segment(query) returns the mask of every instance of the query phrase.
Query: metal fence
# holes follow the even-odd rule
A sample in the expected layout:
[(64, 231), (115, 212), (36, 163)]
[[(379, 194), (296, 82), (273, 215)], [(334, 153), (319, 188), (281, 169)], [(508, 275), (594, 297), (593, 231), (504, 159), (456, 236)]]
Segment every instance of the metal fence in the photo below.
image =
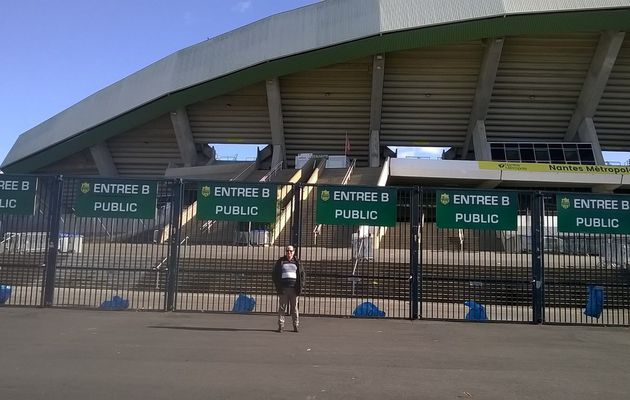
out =
[(63, 180), (58, 226), (59, 240), (56, 266), (49, 266), (54, 272), (54, 293), (48, 305), (59, 307), (83, 307), (88, 308), (99, 307), (106, 301), (112, 302), (119, 298), (129, 302), (129, 308), (141, 310), (165, 310), (165, 291), (155, 284), (154, 277), (156, 273), (169, 259), (169, 242), (164, 233), (172, 220), (175, 206), (173, 190), (174, 184), (170, 181), (148, 180), (157, 186), (157, 200), (155, 217), (151, 219), (129, 219), (121, 218), (81, 217), (76, 215), (76, 197), (85, 179), (70, 177)]
[[(38, 306), (44, 303), (44, 289), (46, 282), (46, 266), (55, 263), (56, 252), (48, 252), (51, 232), (56, 230), (55, 213), (50, 211), (57, 208), (60, 180), (53, 176), (41, 176), (37, 178), (29, 177), (15, 177), (28, 180), (35, 192), (34, 203), (26, 212), (14, 214), (4, 212), (0, 214), (0, 226), (2, 240), (0, 244), (0, 283), (5, 294), (0, 293), (0, 297), (4, 297), (7, 304), (26, 306)], [(7, 179), (5, 182), (12, 182)]]
[[(33, 215), (0, 214), (1, 243), (0, 256), (0, 291), (10, 289), (5, 305), (119, 309), (233, 312), (238, 298), (244, 296), (256, 304), (250, 312), (275, 313), (278, 305), (271, 278), (272, 266), (287, 244), (294, 244), (307, 274), (307, 286), (300, 299), (300, 310), (304, 315), (354, 316), (367, 305), (372, 307), (367, 315), (391, 318), (413, 318), (610, 325), (630, 325), (630, 265), (628, 235), (562, 233), (557, 230), (556, 193), (524, 191), (513, 192), (518, 200), (516, 228), (509, 230), (463, 229), (437, 227), (438, 189), (410, 187), (393, 188), (397, 194), (394, 226), (332, 225), (316, 220), (320, 185), (273, 183), (276, 193), (275, 222), (207, 220), (198, 216), (199, 180), (146, 180), (157, 186), (156, 216), (150, 219), (109, 218), (77, 216), (76, 204), (83, 182), (97, 178), (39, 176)], [(601, 304), (601, 314), (585, 313), (595, 293)]]
[[(179, 310), (194, 311), (232, 311), (236, 299), (240, 294), (256, 298), (256, 312), (270, 313), (277, 309), (277, 301), (271, 278), (271, 269), (276, 258), (283, 254), (284, 246), (291, 244), (296, 218), (294, 214), (296, 187), (289, 184), (277, 184), (276, 219), (274, 224), (254, 221), (223, 221), (201, 220), (191, 213), (186, 214), (187, 218), (181, 221), (182, 230), (178, 239), (183, 243), (179, 251), (175, 309)], [(188, 209), (196, 207), (197, 182), (185, 182), (184, 195)], [(264, 186), (254, 182), (251, 186)]]
[[(305, 312), (320, 315), (351, 316), (363, 304), (373, 305), (376, 312), (382, 312), (386, 316), (396, 318), (408, 318), (410, 314), (410, 285), (411, 267), (407, 223), (398, 223), (392, 228), (361, 225), (333, 225), (319, 224), (316, 218), (317, 206), (317, 199), (321, 194), (317, 185), (307, 185), (302, 188), (302, 197), (299, 227), (300, 231), (298, 244), (302, 260), (308, 275), (306, 291), (303, 302)], [(411, 188), (396, 188), (399, 207), (409, 208)]]
[[(532, 261), (532, 252), (514, 248), (514, 241), (525, 236), (530, 244), (530, 233), (527, 226), (519, 225), (515, 231), (480, 230), (472, 229), (438, 228), (436, 224), (436, 189), (423, 189), (420, 219), (421, 233), (421, 292), (422, 304), (420, 315), (425, 318), (444, 319), (460, 319), (473, 318), (475, 307), (482, 307), (486, 315), (479, 315), (477, 319), (487, 319), (497, 321), (530, 322), (533, 320)], [(532, 193), (521, 191), (518, 195), (518, 216), (531, 216), (531, 206)]]
[[(545, 321), (551, 323), (567, 323), (617, 325), (630, 325), (630, 259), (627, 251), (630, 244), (630, 236), (626, 235), (601, 233), (566, 233), (558, 230), (557, 193), (545, 193), (541, 195), (544, 203), (545, 215), (543, 235), (545, 250), (544, 254), (545, 276)], [(601, 301), (603, 306), (601, 313), (597, 318), (585, 314), (585, 305), (590, 302)]]

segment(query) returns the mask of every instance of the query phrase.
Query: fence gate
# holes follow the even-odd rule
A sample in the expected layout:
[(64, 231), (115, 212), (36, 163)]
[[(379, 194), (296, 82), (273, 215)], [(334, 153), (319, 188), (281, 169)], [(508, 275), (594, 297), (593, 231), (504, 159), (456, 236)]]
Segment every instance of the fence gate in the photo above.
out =
[(532, 196), (528, 193), (507, 192), (495, 190), (490, 192), (462, 189), (426, 189), (422, 190), (422, 200), (420, 204), (419, 223), (421, 227), (420, 278), (420, 290), (421, 304), (419, 314), (421, 318), (456, 320), (481, 320), (527, 322), (533, 321), (532, 249), (528, 246), (532, 241), (531, 218), (531, 208)]
[(41, 306), (43, 301), (46, 265), (54, 262), (55, 252), (49, 252), (49, 246), (51, 226), (54, 222), (55, 204), (60, 182), (55, 176), (38, 176), (0, 175), (0, 183), (2, 190), (0, 200), (0, 228), (2, 232), (0, 251), (0, 304), (23, 306)]
[[(299, 188), (291, 184), (185, 181), (183, 208), (180, 219), (179, 254), (176, 278), (176, 294), (174, 304), (174, 309), (189, 311), (214, 311), (225, 312), (250, 310), (254, 312), (268, 313), (277, 311), (277, 300), (271, 277), (271, 273), (275, 260), (284, 254), (284, 247), (292, 242), (298, 219), (294, 216), (299, 205), (294, 194), (299, 197)], [(240, 297), (257, 302), (246, 309), (235, 308), (236, 300)]]
[(302, 301), (304, 312), (311, 315), (356, 316), (395, 318), (409, 318), (411, 314), (410, 305), (411, 286), (410, 223), (411, 188), (386, 188), (351, 186), (321, 185), (314, 186), (306, 185), (303, 189), (299, 243), (302, 260), (308, 275), (306, 292)]
[(90, 178), (71, 178), (64, 178), (59, 209), (59, 238), (56, 268), (48, 273), (54, 278), (55, 290), (47, 302), (50, 306), (115, 309), (165, 310), (164, 276), (160, 270), (168, 261), (168, 235), (173, 205), (172, 197), (173, 183), (169, 181)]
[[(630, 240), (628, 220), (623, 218), (630, 210), (630, 197), (572, 193), (544, 193), (544, 223), (545, 305), (545, 321), (549, 323), (570, 323), (608, 325), (630, 325)], [(626, 202), (624, 207), (622, 201)]]

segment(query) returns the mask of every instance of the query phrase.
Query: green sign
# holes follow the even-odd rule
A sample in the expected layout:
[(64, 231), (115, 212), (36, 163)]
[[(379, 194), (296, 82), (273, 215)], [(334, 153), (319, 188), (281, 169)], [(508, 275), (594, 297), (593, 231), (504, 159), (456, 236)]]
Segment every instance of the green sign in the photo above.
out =
[(396, 226), (397, 189), (388, 188), (375, 188), (344, 186), (319, 186), (317, 190), (316, 224), (343, 225)]
[(202, 182), (198, 184), (197, 201), (197, 220), (213, 220), (246, 221), (271, 223), (275, 222), (276, 214), (277, 186), (266, 184), (228, 183), (206, 183)]
[(157, 182), (130, 180), (119, 179), (115, 180), (105, 179), (85, 179), (78, 182), (75, 204), (75, 215), (83, 217), (123, 218), (140, 219), (154, 219), (156, 212), (156, 202)]
[(22, 178), (6, 176), (0, 177), (0, 214), (25, 215), (33, 215), (35, 211), (35, 199), (37, 191), (38, 180), (34, 177)]
[(518, 203), (517, 194), (513, 192), (469, 191), (443, 190), (437, 190), (436, 223), (438, 228), (476, 229), (481, 230), (517, 230)]
[(596, 233), (625, 234), (630, 233), (630, 196), (621, 196), (558, 193), (556, 197), (557, 207), (557, 215), (558, 231), (563, 232)]

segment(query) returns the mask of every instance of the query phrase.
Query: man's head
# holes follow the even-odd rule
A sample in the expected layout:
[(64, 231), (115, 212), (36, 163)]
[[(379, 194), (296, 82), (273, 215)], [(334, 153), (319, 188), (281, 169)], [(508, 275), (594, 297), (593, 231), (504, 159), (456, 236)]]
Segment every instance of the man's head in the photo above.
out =
[(286, 255), (289, 259), (293, 258), (294, 254), (295, 251), (293, 246), (291, 245), (290, 245), (286, 247), (285, 251)]

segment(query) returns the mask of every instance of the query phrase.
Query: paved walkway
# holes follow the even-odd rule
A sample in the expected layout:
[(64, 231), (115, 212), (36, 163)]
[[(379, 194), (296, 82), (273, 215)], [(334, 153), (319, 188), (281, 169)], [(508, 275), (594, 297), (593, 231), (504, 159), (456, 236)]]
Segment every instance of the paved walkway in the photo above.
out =
[(303, 318), (301, 333), (274, 333), (275, 319), (272, 315), (251, 315), (143, 312), (114, 312), (1, 307), (0, 312), (0, 399), (108, 399), (363, 399), (608, 399), (627, 399), (630, 392), (630, 329), (615, 328), (511, 324), (321, 318)]

